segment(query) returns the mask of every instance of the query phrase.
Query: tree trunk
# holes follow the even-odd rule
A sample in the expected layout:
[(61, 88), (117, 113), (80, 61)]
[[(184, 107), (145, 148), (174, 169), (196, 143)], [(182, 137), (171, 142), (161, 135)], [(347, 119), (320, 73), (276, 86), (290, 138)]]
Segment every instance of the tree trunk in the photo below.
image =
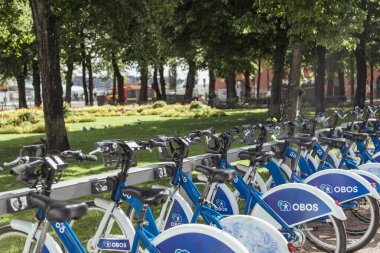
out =
[(252, 90), (251, 92), (250, 77), (250, 70), (247, 68), (244, 73), (245, 87), (245, 101), (248, 101), (251, 96)]
[(35, 106), (38, 107), (42, 104), (41, 91), (41, 85), (40, 70), (38, 60), (33, 60), (32, 63), (32, 83), (34, 90), (34, 98)]
[(326, 58), (326, 48), (323, 46), (318, 45), (316, 48), (317, 58), (317, 67), (315, 79), (315, 87), (314, 92), (316, 109), (316, 113), (321, 112), (325, 112), (325, 80)]
[(124, 105), (125, 103), (124, 86), (124, 77), (121, 75), (119, 67), (117, 63), (116, 58), (115, 56), (112, 56), (112, 63), (115, 75), (116, 75), (117, 81), (118, 100), (118, 102), (119, 105)]
[(139, 97), (139, 104), (144, 104), (148, 102), (148, 65), (147, 67), (146, 63), (140, 63), (140, 69), (141, 77), (140, 79), (141, 85)]
[(73, 62), (70, 57), (69, 57), (66, 62), (67, 70), (65, 77), (66, 85), (66, 90), (65, 101), (69, 104), (71, 104), (71, 100), (72, 92), (71, 92), (73, 84), (72, 79), (73, 74), (74, 66)]
[(300, 81), (301, 75), (302, 51), (303, 44), (299, 39), (293, 42), (291, 61), (290, 75), (288, 87), (287, 91), (286, 104), (284, 108), (284, 120), (294, 120), (297, 114), (297, 105), (299, 94)]
[(228, 79), (227, 84), (227, 106), (230, 107), (234, 107), (236, 104), (238, 99), (236, 89), (236, 75), (234, 71), (229, 71), (227, 79)]
[(365, 40), (363, 35), (360, 36), (360, 41), (355, 52), (357, 67), (357, 84), (355, 100), (355, 106), (360, 106), (358, 107), (364, 108), (365, 104), (366, 94), (367, 70), (366, 63), (365, 49), (366, 50), (365, 44)]
[(93, 106), (94, 104), (94, 96), (93, 91), (94, 87), (93, 78), (92, 65), (90, 52), (86, 57), (86, 63), (88, 71), (89, 79), (88, 87), (89, 93), (89, 102), (90, 106)]
[(162, 65), (160, 65), (159, 70), (160, 80), (161, 92), (162, 100), (166, 101), (167, 100), (166, 95), (166, 88), (165, 86), (166, 84), (164, 76), (164, 66)]
[(216, 82), (214, 70), (212, 67), (209, 67), (209, 88), (208, 101), (208, 105), (211, 106), (215, 106), (215, 96), (216, 98), (215, 91), (215, 80)]
[[(87, 86), (86, 77), (86, 55), (84, 42), (79, 45), (81, 46), (82, 66), (82, 83), (84, 95), (85, 101), (85, 105), (88, 106), (89, 102)], [(82, 35), (83, 37), (83, 32)]]
[(169, 73), (170, 75), (170, 85), (171, 89), (177, 90), (176, 89), (177, 73), (177, 64), (175, 63), (174, 62), (171, 66)]
[(327, 71), (327, 97), (329, 98), (330, 102), (332, 102), (334, 98), (334, 72), (330, 71)]
[(115, 72), (114, 70), (113, 77), (113, 84), (112, 95), (113, 105), (117, 104), (116, 103), (116, 95), (117, 85), (117, 81)]
[(56, 18), (52, 11), (53, 9), (50, 0), (30, 0), (33, 17), (39, 48), (39, 60), (41, 71), (41, 75), (43, 91), (44, 114), (45, 122), (46, 142), (48, 150), (59, 150), (61, 151), (70, 149), (65, 126), (63, 108), (63, 91), (61, 83), (58, 37), (56, 29)]
[(27, 65), (28, 64), (24, 63), (22, 69), (18, 75), (17, 74), (16, 78), (18, 89), (18, 94), (19, 108), (27, 108), (26, 94), (25, 87), (25, 79), (27, 76)]
[(339, 89), (339, 100), (340, 102), (344, 102), (346, 101), (345, 88), (344, 71), (343, 69), (338, 69), (338, 73)]
[(280, 120), (281, 116), (281, 104), (282, 82), (284, 75), (285, 60), (287, 48), (288, 47), (287, 30), (282, 29), (278, 24), (277, 31), (276, 42), (275, 49), (273, 57), (274, 61), (273, 72), (273, 77), (271, 89), (271, 93), (269, 109), (269, 117), (274, 117)]
[(157, 67), (154, 67), (153, 76), (153, 85), (152, 85), (154, 90), (156, 94), (156, 99), (158, 100), (162, 100), (162, 98), (158, 83), (158, 78)]
[(195, 86), (196, 65), (196, 64), (195, 60), (188, 60), (188, 64), (189, 68), (187, 76), (186, 85), (185, 95), (184, 100), (186, 102), (191, 102), (193, 98), (193, 90)]
[(355, 60), (353, 55), (351, 53), (350, 58), (350, 63), (349, 61), (350, 69), (350, 80), (351, 96), (351, 103), (354, 103), (355, 93), (355, 64), (354, 60)]
[(261, 74), (261, 60), (259, 60), (258, 63), (258, 73), (257, 84), (257, 88), (256, 97), (259, 98), (260, 98), (260, 90)]
[(373, 83), (374, 81), (374, 67), (372, 63), (370, 63), (370, 104), (373, 105), (374, 93)]

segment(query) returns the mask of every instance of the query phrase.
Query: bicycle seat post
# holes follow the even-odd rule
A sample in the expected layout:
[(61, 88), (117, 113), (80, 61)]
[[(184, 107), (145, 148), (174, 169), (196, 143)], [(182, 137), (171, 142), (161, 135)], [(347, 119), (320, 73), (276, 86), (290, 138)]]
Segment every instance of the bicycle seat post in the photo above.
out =
[(297, 153), (294, 161), (292, 165), (292, 171), (295, 172), (296, 172), (296, 169), (299, 162), (302, 150), (302, 148), (300, 145), (297, 150)]
[(252, 168), (250, 175), (248, 177), (248, 183), (251, 184), (255, 182), (256, 180), (257, 172), (260, 165), (260, 162), (254, 162), (256, 163), (250, 162), (250, 165)]
[(40, 233), (40, 237), (36, 246), (36, 248), (35, 252), (42, 252), (42, 249), (44, 245), (46, 240), (46, 236), (49, 228), (50, 226), (50, 220), (49, 222), (46, 218), (45, 220), (40, 221), (41, 232)]
[(147, 204), (143, 204), (143, 206), (140, 212), (139, 219), (138, 217), (137, 224), (143, 226), (147, 226), (148, 224), (147, 220), (146, 222), (146, 217), (147, 211), (149, 207)]
[(206, 203), (207, 199), (206, 200), (209, 191), (210, 191), (211, 186), (209, 180), (207, 180), (206, 185), (202, 194), (201, 198), (199, 199), (199, 203), (202, 205)]

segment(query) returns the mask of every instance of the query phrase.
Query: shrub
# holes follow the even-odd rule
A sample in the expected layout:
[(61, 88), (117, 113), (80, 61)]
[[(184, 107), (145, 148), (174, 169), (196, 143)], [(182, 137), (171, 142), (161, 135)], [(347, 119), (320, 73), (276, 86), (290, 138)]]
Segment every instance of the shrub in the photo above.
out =
[(165, 107), (167, 106), (167, 103), (164, 101), (160, 100), (155, 102), (154, 103), (152, 107), (153, 109)]
[(94, 122), (96, 121), (96, 117), (92, 116), (72, 116), (65, 119), (66, 124), (67, 123), (75, 123), (90, 122)]
[(73, 115), (71, 114), (73, 114), (71, 109), (70, 104), (69, 104), (66, 102), (64, 102), (63, 105), (63, 109), (64, 117), (68, 117)]
[[(68, 104), (64, 103), (65, 123), (93, 122), (96, 121), (96, 116), (123, 116), (146, 115), (159, 115), (162, 117), (174, 117), (193, 118), (216, 117), (226, 116), (224, 111), (212, 108), (194, 100), (190, 105), (185, 105), (177, 104), (168, 106), (165, 101), (158, 101), (151, 105), (145, 105), (137, 107), (127, 106), (112, 106), (108, 105), (104, 106), (98, 106), (78, 108), (71, 108)], [(0, 112), (0, 134), (21, 133), (44, 133), (44, 119), (43, 110), (40, 108), (30, 108), (28, 109), (24, 109), (4, 111)]]
[(191, 102), (190, 105), (190, 110), (199, 109), (203, 107), (204, 106), (203, 103), (199, 102), (201, 101), (195, 101), (195, 100)]

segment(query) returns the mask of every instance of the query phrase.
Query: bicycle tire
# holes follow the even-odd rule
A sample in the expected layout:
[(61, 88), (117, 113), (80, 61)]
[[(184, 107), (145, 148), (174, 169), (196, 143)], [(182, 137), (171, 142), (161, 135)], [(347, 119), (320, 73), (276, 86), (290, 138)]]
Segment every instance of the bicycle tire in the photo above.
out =
[[(366, 202), (370, 209), (370, 216), (365, 219), (369, 222), (363, 222), (354, 215), (356, 221), (358, 221), (361, 223), (356, 222), (352, 225), (353, 229), (349, 224), (350, 220), (344, 221), (347, 233), (347, 253), (355, 252), (361, 249), (367, 245), (374, 237), (376, 235), (380, 220), (379, 206), (378, 205), (377, 200), (370, 196), (365, 196)], [(354, 237), (357, 236), (362, 236), (353, 243), (350, 243), (350, 237)], [(361, 224), (369, 226), (367, 229), (360, 228), (359, 225)], [(349, 212), (353, 212), (350, 209)]]
[[(19, 253), (23, 251), (23, 248), (25, 244), (26, 239), (28, 235), (25, 232), (14, 229), (9, 225), (5, 225), (7, 226), (0, 227), (0, 252), (3, 253)], [(22, 242), (18, 241), (20, 242), (15, 241), (15, 239), (10, 239), (13, 237), (20, 237), (19, 241), (23, 237)], [(30, 253), (34, 251), (35, 243), (33, 248), (33, 246), (32, 245)], [(33, 242), (36, 242), (35, 238)]]
[[(329, 219), (334, 227), (336, 238), (336, 242), (335, 246), (329, 245), (327, 243), (323, 242), (314, 236), (311, 232), (306, 229), (305, 231), (306, 239), (313, 245), (318, 249), (324, 252), (343, 253), (347, 252), (346, 251), (346, 245), (347, 241), (345, 227), (343, 221), (336, 218), (332, 216), (329, 216)], [(308, 228), (307, 224), (309, 224), (314, 221), (306, 223), (302, 225), (307, 227)]]

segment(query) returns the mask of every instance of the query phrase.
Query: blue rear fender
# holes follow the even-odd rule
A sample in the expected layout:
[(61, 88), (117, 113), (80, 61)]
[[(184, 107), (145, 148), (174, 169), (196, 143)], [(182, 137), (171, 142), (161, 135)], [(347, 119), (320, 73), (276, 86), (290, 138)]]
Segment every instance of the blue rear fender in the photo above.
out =
[[(312, 186), (298, 183), (290, 183), (278, 186), (277, 186), (263, 194), (263, 199), (282, 220), (290, 227), (298, 225), (308, 221), (317, 219), (328, 215), (332, 215), (339, 219), (344, 220), (346, 218), (342, 210), (335, 202), (332, 198), (322, 191)], [(270, 216), (260, 205), (256, 204), (252, 212), (252, 215), (262, 218), (269, 222), (277, 228), (280, 229), (281, 227), (274, 217)]]
[(378, 194), (376, 191), (367, 180), (352, 171), (343, 170), (339, 169), (330, 169), (317, 172), (304, 180), (304, 184), (305, 183), (321, 190), (332, 198), (340, 203), (348, 202), (348, 201), (368, 195), (374, 196), (376, 199)]

